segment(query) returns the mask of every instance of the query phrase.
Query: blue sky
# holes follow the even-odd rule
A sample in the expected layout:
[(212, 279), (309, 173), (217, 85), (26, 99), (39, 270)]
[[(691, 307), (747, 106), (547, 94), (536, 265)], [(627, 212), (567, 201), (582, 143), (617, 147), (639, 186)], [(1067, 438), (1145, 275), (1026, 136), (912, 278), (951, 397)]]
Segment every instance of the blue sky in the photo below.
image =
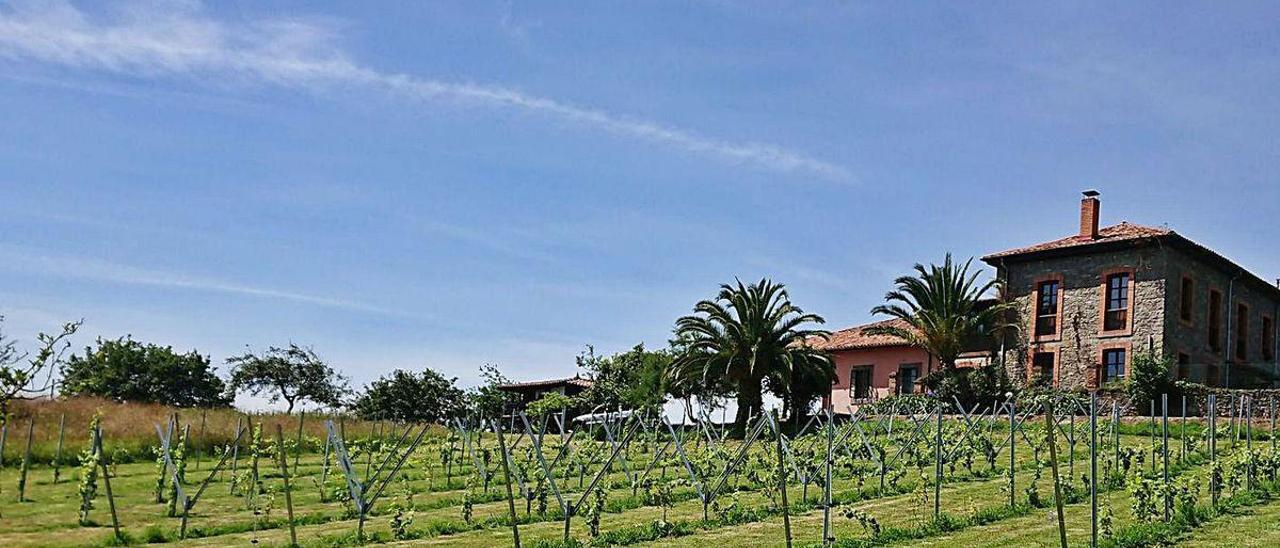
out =
[(1202, 7), (1131, 3), (1094, 5), (684, 2), (661, 3), (363, 2), (71, 3), (0, 1), (0, 306), (9, 334), (26, 340), (71, 318), (86, 319), (78, 344), (123, 335), (211, 354), (216, 362), (249, 346), (308, 343), (361, 384), (395, 368), (433, 367), (472, 383), (478, 366), (489, 361), (518, 379), (568, 374), (584, 344), (609, 353), (642, 341), (664, 345), (674, 319), (725, 281), (771, 276), (789, 285), (795, 302), (839, 327), (863, 322), (898, 273), (951, 251), (964, 257), (1067, 235), (1075, 229), (1080, 189), (1103, 190), (1103, 221), (1166, 224), (1270, 279), (1280, 275), (1280, 185), (1276, 185), (1280, 30), (1275, 6), (1238, 3)]

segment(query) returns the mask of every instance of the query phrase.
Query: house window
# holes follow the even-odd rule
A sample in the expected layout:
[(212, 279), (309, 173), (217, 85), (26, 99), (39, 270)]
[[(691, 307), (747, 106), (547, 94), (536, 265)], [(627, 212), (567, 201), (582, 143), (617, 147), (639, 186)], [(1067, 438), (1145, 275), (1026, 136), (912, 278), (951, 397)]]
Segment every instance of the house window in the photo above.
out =
[(1055, 354), (1051, 352), (1038, 352), (1033, 355), (1032, 368), (1032, 384), (1040, 386), (1048, 386), (1052, 385), (1054, 376)]
[(1126, 375), (1126, 365), (1127, 353), (1125, 349), (1121, 348), (1107, 349), (1103, 351), (1103, 374), (1102, 383), (1107, 383), (1123, 379)]
[(1056, 280), (1040, 282), (1037, 286), (1037, 297), (1035, 327), (1035, 335), (1039, 337), (1056, 335), (1058, 330), (1059, 294), (1060, 282)]
[(1247, 360), (1248, 356), (1248, 307), (1243, 304), (1238, 304), (1236, 312), (1236, 330), (1235, 353), (1236, 360), (1242, 362)]
[(1210, 290), (1209, 295), (1208, 333), (1209, 343), (1210, 347), (1215, 351), (1221, 351), (1222, 347), (1222, 292), (1215, 290)]
[(1181, 281), (1180, 306), (1180, 319), (1188, 323), (1192, 322), (1193, 316), (1194, 292), (1194, 283), (1192, 279), (1188, 277), (1183, 277)]
[(1129, 291), (1130, 274), (1126, 272), (1108, 275), (1105, 280), (1106, 301), (1103, 331), (1119, 331), (1127, 329), (1129, 320)]
[(859, 367), (852, 369), (851, 374), (850, 384), (852, 391), (852, 397), (855, 399), (869, 399), (871, 396), (871, 385), (872, 371), (871, 367)]
[(904, 365), (900, 366), (898, 374), (898, 394), (911, 394), (915, 392), (915, 386), (918, 379), (920, 369), (917, 363), (912, 365)]
[(1179, 352), (1178, 356), (1177, 367), (1178, 365), (1177, 374), (1177, 378), (1181, 380), (1189, 380), (1191, 377), (1191, 358), (1189, 354)]
[(1262, 354), (1264, 361), (1273, 361), (1276, 357), (1275, 353), (1276, 349), (1276, 333), (1274, 321), (1272, 317), (1263, 317), (1262, 322)]

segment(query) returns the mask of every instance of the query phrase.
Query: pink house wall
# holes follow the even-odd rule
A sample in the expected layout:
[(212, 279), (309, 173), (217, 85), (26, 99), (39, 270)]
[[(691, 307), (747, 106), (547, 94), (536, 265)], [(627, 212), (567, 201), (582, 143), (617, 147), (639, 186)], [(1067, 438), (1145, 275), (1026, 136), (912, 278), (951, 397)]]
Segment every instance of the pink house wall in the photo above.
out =
[(837, 378), (829, 397), (824, 398), (823, 406), (834, 405), (833, 411), (837, 413), (848, 413), (851, 405), (868, 402), (863, 400), (853, 401), (851, 390), (851, 374), (854, 367), (872, 366), (871, 384), (872, 400), (886, 397), (896, 392), (896, 378), (900, 365), (919, 364), (921, 377), (932, 371), (934, 366), (933, 361), (927, 353), (919, 349), (906, 346), (889, 346), (861, 349), (842, 350), (832, 352)]

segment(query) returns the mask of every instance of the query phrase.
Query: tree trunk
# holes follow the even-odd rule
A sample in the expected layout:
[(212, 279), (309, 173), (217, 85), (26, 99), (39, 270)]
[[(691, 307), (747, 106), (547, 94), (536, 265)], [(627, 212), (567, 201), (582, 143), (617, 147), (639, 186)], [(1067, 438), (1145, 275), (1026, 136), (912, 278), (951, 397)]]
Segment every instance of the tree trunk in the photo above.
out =
[(745, 435), (747, 423), (751, 417), (758, 415), (762, 412), (762, 384), (760, 380), (746, 382), (741, 385), (737, 397), (737, 407), (733, 432), (735, 436), (740, 437)]
[(291, 415), (295, 405), (295, 400), (291, 399), (287, 399), (286, 402), (287, 400), (288, 407), (287, 405), (286, 415)]

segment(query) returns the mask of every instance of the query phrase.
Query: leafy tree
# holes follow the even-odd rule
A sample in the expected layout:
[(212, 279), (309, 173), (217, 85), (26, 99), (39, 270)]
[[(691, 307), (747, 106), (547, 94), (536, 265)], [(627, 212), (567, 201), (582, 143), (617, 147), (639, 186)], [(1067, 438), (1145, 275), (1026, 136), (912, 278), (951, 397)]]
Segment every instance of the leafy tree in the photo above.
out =
[(762, 412), (762, 390), (766, 378), (777, 379), (779, 391), (790, 391), (793, 371), (832, 366), (829, 355), (808, 345), (809, 338), (829, 336), (827, 331), (804, 329), (805, 325), (826, 323), (822, 317), (802, 310), (791, 303), (786, 288), (765, 278), (748, 286), (739, 281), (734, 285), (724, 284), (715, 299), (701, 301), (694, 306), (695, 314), (679, 318), (676, 323), (677, 338), (687, 342), (683, 352), (674, 359), (672, 376), (677, 379), (687, 379), (698, 374), (703, 380), (720, 375), (735, 388), (737, 403), (735, 422), (738, 433), (742, 432), (750, 416)]
[(181, 407), (222, 407), (230, 405), (224, 382), (217, 377), (208, 357), (193, 351), (183, 354), (175, 353), (171, 347), (145, 344), (128, 337), (111, 340), (97, 339), (96, 348), (86, 347), (83, 356), (72, 354), (65, 367), (62, 393), (70, 395), (96, 396), (123, 402), (159, 403)]
[(795, 420), (803, 418), (809, 411), (814, 401), (831, 392), (832, 382), (836, 375), (833, 362), (826, 360), (802, 360), (789, 370), (780, 370), (772, 372), (766, 380), (766, 386), (772, 394), (783, 402), (785, 414)]
[[(61, 333), (54, 335), (43, 333), (38, 335), (39, 348), (34, 356), (18, 350), (15, 341), (8, 338), (0, 328), (0, 426), (6, 422), (10, 403), (16, 399), (27, 399), (52, 390), (54, 381), (53, 375), (62, 363), (64, 354), (70, 347), (69, 339), (83, 323), (83, 320), (64, 324)], [(43, 373), (47, 373), (45, 384), (38, 384), (38, 377)], [(0, 315), (0, 325), (4, 318)]]
[(581, 403), (579, 399), (555, 392), (550, 392), (545, 394), (539, 399), (529, 404), (526, 408), (526, 414), (531, 417), (540, 417), (559, 413), (563, 410), (577, 408)]
[(233, 394), (245, 389), (254, 396), (268, 395), (271, 403), (284, 399), (287, 404), (287, 412), (291, 413), (297, 402), (308, 401), (328, 406), (338, 406), (350, 392), (347, 378), (337, 373), (310, 348), (290, 343), (287, 348), (269, 347), (265, 353), (258, 355), (250, 351), (242, 355), (229, 358), (225, 361), (231, 368), (228, 390)]
[(356, 413), (363, 418), (431, 422), (442, 424), (465, 411), (465, 393), (456, 386), (457, 378), (448, 378), (431, 369), (427, 368), (417, 373), (397, 369), (388, 376), (381, 377), (366, 387), (363, 393), (358, 396), (353, 406)]
[(704, 404), (731, 397), (734, 393), (734, 386), (722, 375), (705, 375), (695, 369), (677, 367), (674, 358), (684, 355), (688, 350), (692, 339), (677, 332), (674, 339), (669, 340), (669, 352), (673, 358), (672, 364), (668, 364), (664, 379), (666, 394), (672, 398), (682, 401), (686, 417), (695, 417), (692, 401), (695, 396)]
[(1130, 373), (1124, 383), (1124, 388), (1131, 404), (1139, 411), (1148, 410), (1149, 402), (1158, 401), (1162, 394), (1169, 394), (1171, 400), (1181, 393), (1181, 389), (1171, 378), (1170, 372), (1175, 365), (1172, 359), (1167, 356), (1159, 357), (1146, 352), (1140, 352), (1133, 355)]
[(493, 364), (483, 364), (480, 369), (482, 383), (467, 393), (467, 398), (470, 408), (479, 413), (482, 417), (495, 418), (500, 417), (504, 413), (506, 405), (514, 400), (513, 395), (498, 389), (500, 385), (510, 384), (510, 380)]
[(577, 357), (577, 365), (586, 371), (593, 385), (581, 396), (587, 408), (602, 406), (611, 409), (622, 408), (637, 409), (656, 409), (664, 403), (667, 392), (666, 373), (672, 361), (672, 353), (667, 351), (647, 351), (642, 343), (627, 351), (607, 356), (596, 356), (593, 347), (588, 346), (586, 351)]
[(979, 284), (980, 271), (969, 272), (972, 258), (960, 265), (953, 262), (951, 255), (947, 254), (943, 265), (932, 265), (927, 268), (920, 264), (914, 266), (916, 276), (902, 276), (895, 280), (896, 289), (885, 294), (886, 303), (872, 308), (872, 314), (887, 315), (902, 321), (905, 325), (886, 324), (869, 327), (863, 331), (868, 334), (891, 335), (927, 352), (938, 360), (944, 370), (954, 369), (959, 355), (982, 339), (991, 336), (999, 329), (1010, 326), (1005, 316), (1013, 310), (1014, 303), (992, 303), (985, 299), (988, 293), (1001, 288), (1000, 281), (995, 279)]
[(1016, 388), (1004, 369), (994, 359), (985, 364), (977, 367), (965, 368), (941, 369), (919, 379), (919, 383), (944, 401), (957, 400), (967, 407), (977, 403), (987, 403), (1005, 398), (1006, 393), (1014, 392)]

